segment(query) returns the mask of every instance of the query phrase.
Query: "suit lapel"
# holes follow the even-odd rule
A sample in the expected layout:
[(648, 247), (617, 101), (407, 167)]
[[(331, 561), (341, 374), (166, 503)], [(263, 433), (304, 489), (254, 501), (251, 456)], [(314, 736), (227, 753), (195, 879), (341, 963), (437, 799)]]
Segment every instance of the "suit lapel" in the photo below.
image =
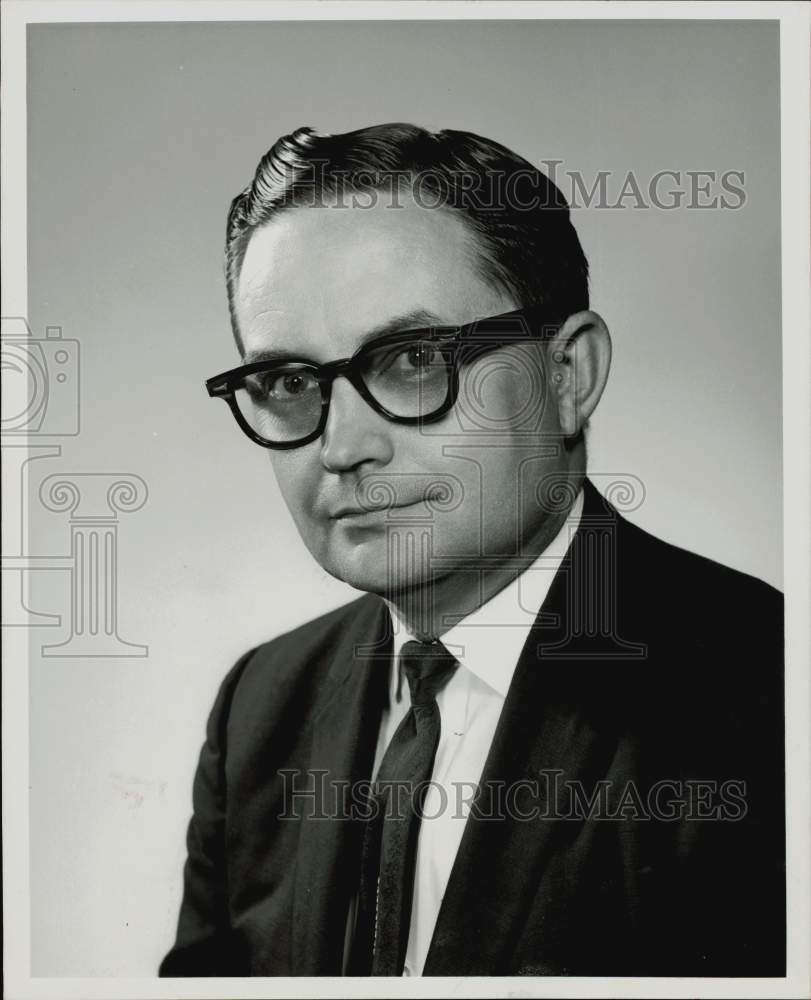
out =
[[(468, 819), (438, 917), (424, 971), (425, 975), (502, 975), (518, 939), (544, 867), (563, 836), (573, 836), (577, 821), (566, 820), (562, 782), (581, 781), (587, 786), (605, 774), (618, 743), (610, 709), (612, 682), (619, 657), (612, 637), (586, 637), (585, 644), (574, 635), (577, 610), (572, 608), (572, 582), (594, 573), (592, 527), (606, 516), (606, 504), (587, 480), (586, 502), (581, 522), (519, 659), (480, 782), (480, 800)], [(526, 814), (537, 809), (541, 818), (519, 819), (516, 812)], [(601, 653), (610, 653), (611, 665)]]
[(355, 887), (360, 847), (360, 822), (347, 818), (333, 818), (349, 808), (335, 788), (370, 779), (381, 714), (386, 699), (391, 653), (390, 617), (383, 603), (371, 598), (360, 611), (352, 627), (346, 629), (335, 651), (329, 686), (314, 721), (309, 776), (302, 776), (301, 782), (315, 787), (315, 796), (301, 808), (301, 832), (297, 855), (293, 909), (292, 948), (293, 973), (297, 975), (340, 975), (348, 909)]

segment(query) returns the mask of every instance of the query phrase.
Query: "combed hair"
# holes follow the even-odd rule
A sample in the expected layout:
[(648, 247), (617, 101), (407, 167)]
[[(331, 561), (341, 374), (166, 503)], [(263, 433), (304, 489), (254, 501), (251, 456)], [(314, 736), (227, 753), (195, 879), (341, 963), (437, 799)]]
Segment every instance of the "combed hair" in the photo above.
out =
[(253, 180), (231, 203), (227, 224), (224, 267), (233, 332), (241, 349), (234, 299), (241, 267), (252, 232), (283, 211), (318, 204), (347, 192), (410, 190), (419, 203), (459, 212), (476, 238), (479, 272), (488, 283), (513, 295), (523, 307), (542, 307), (549, 324), (558, 324), (571, 314), (588, 308), (588, 264), (570, 217), (568, 204), (557, 186), (531, 163), (496, 142), (464, 131), (446, 130), (433, 133), (412, 124), (393, 123), (373, 126), (342, 134), (320, 134), (307, 126), (279, 139), (259, 162)]

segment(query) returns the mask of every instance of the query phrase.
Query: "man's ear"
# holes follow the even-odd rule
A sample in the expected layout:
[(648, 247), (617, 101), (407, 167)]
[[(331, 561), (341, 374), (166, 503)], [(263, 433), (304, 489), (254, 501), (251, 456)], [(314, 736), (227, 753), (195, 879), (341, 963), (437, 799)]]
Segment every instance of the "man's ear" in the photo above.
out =
[(610, 334), (604, 321), (597, 313), (589, 310), (571, 315), (561, 326), (548, 347), (549, 384), (553, 399), (557, 401), (561, 430), (566, 437), (578, 435), (597, 405), (606, 384), (610, 367), (612, 350)]

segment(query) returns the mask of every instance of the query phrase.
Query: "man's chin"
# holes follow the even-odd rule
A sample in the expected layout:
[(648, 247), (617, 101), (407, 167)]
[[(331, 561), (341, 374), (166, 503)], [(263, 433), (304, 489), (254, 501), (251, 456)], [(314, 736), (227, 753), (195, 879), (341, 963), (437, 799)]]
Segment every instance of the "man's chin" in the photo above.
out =
[(325, 566), (325, 570), (337, 579), (362, 592), (373, 593), (385, 598), (393, 598), (407, 590), (417, 589), (426, 585), (428, 581), (424, 579), (402, 578), (386, 573), (385, 567), (348, 567), (333, 568)]
[(413, 573), (403, 572), (404, 567), (399, 567), (391, 564), (384, 553), (363, 552), (357, 549), (351, 552), (331, 553), (329, 558), (319, 561), (325, 571), (337, 579), (360, 591), (373, 593), (383, 597), (388, 597), (407, 590), (420, 587), (428, 583), (429, 577), (427, 573)]

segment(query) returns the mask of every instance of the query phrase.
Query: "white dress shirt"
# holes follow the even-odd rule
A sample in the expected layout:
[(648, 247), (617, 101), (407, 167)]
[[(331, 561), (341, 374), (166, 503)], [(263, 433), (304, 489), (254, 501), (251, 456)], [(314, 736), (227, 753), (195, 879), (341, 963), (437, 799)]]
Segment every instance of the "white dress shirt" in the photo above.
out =
[[(463, 832), (475, 787), (479, 782), (520, 653), (581, 518), (584, 497), (581, 490), (560, 532), (529, 568), (482, 606), (451, 628), (440, 640), (461, 664), (437, 697), (441, 723), (441, 733), (419, 832), (411, 922), (403, 975), (421, 975), (440, 908)], [(389, 693), (389, 706), (381, 720), (374, 766), (375, 776), (393, 734), (411, 706), (407, 681), (401, 684), (401, 699), (397, 701), (399, 652), (406, 641), (412, 639), (390, 605), (394, 628), (394, 648)]]

